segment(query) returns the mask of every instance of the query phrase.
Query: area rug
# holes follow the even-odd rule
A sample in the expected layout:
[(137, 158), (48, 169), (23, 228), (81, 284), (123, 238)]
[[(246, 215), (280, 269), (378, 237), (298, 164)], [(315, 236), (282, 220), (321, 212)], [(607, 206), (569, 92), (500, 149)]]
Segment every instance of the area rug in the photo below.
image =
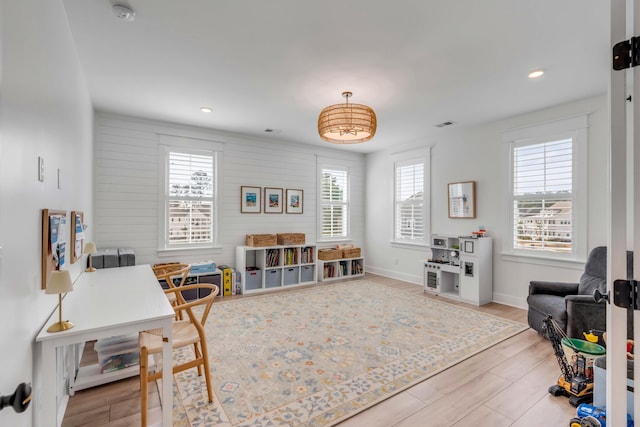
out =
[[(352, 281), (291, 291), (216, 302), (206, 326), (215, 398), (213, 403), (207, 403), (205, 382), (193, 369), (175, 375), (174, 402), (174, 425), (230, 427), (249, 426), (325, 426), (337, 423), (485, 349), (526, 329), (526, 325), (362, 280)], [(191, 355), (183, 352), (173, 356), (182, 359)]]

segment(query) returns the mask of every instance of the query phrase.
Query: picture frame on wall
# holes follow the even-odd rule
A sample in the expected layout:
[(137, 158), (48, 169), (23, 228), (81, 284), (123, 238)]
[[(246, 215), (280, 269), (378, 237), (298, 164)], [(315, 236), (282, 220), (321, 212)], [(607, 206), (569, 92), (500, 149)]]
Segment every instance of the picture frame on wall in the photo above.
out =
[(71, 262), (72, 264), (79, 260), (82, 254), (83, 244), (85, 237), (83, 220), (84, 222), (84, 213), (81, 211), (71, 211), (71, 240), (70, 244), (71, 250)]
[(283, 213), (283, 188), (273, 188), (265, 187), (264, 192), (264, 213)]
[(303, 202), (304, 204), (303, 190), (299, 189), (286, 189), (286, 214), (303, 214)]
[(261, 199), (261, 193), (262, 189), (261, 187), (245, 186), (241, 186), (241, 213), (261, 213), (261, 208), (262, 204)]
[(448, 183), (448, 218), (476, 218), (475, 181), (468, 181), (464, 182)]

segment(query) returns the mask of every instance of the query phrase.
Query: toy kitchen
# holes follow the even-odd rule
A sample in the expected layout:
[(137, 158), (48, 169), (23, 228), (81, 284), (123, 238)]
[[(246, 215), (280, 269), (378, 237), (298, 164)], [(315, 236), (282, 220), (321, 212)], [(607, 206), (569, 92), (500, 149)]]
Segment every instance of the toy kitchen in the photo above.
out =
[(469, 236), (432, 235), (430, 243), (431, 257), (423, 262), (424, 274), (424, 292), (439, 295), (473, 304), (478, 306), (486, 304), (493, 300), (492, 253), (492, 239), (488, 237), (480, 237), (476, 234)]

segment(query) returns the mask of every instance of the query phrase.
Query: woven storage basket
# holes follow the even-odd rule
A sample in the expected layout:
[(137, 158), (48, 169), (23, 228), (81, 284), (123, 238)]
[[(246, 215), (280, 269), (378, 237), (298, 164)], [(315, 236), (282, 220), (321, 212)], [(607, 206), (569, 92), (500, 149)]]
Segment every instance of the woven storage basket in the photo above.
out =
[(336, 260), (342, 258), (342, 250), (329, 248), (324, 248), (326, 249), (320, 249), (317, 251), (318, 257), (318, 259), (323, 260)]
[(360, 257), (361, 255), (361, 248), (353, 248), (351, 249), (343, 249), (342, 252), (342, 257), (345, 258), (353, 258)]
[(277, 235), (277, 244), (280, 245), (301, 244), (305, 244), (305, 233), (281, 233)]
[(277, 244), (277, 238), (276, 234), (246, 234), (246, 246), (273, 246)]

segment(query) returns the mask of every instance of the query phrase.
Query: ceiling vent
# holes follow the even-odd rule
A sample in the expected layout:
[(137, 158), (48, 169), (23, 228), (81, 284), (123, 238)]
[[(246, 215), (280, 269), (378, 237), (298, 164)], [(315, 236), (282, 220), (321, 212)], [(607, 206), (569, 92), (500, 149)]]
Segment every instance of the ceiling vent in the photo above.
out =
[(265, 128), (265, 131), (266, 133), (279, 134), (283, 131), (279, 130), (267, 128), (266, 130)]
[(441, 128), (449, 126), (454, 124), (456, 122), (449, 121), (448, 121), (435, 125), (435, 127)]

